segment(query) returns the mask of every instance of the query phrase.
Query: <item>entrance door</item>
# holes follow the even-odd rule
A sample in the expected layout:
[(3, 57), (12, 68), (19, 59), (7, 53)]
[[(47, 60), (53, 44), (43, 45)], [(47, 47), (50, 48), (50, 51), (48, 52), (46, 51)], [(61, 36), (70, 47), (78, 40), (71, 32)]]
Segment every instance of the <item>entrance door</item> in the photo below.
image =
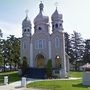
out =
[(39, 54), (36, 56), (36, 60), (37, 68), (44, 68), (45, 64), (45, 60), (43, 59), (45, 59), (43, 55), (42, 54)]

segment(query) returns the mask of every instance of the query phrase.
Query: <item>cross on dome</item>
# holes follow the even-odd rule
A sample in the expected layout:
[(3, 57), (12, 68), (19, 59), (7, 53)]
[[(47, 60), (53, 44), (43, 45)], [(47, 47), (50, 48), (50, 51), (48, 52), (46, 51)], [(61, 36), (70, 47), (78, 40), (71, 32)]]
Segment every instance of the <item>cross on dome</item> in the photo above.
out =
[(58, 2), (55, 2), (56, 10), (58, 6)]
[(42, 0), (41, 3), (39, 5), (40, 12), (42, 12), (44, 7), (43, 2), (42, 4)]
[(25, 10), (26, 16), (27, 18), (28, 16), (28, 14), (29, 10), (27, 10), (29, 9)]

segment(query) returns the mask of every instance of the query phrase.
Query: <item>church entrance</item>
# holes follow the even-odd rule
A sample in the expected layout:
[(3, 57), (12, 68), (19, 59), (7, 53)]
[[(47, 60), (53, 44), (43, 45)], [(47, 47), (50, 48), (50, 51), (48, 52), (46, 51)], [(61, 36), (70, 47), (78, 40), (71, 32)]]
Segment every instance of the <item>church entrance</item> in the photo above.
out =
[(58, 54), (55, 58), (55, 62), (56, 68), (61, 68), (61, 63), (60, 56)]
[(45, 64), (45, 59), (43, 55), (42, 54), (38, 54), (36, 57), (36, 67), (39, 68), (44, 68)]

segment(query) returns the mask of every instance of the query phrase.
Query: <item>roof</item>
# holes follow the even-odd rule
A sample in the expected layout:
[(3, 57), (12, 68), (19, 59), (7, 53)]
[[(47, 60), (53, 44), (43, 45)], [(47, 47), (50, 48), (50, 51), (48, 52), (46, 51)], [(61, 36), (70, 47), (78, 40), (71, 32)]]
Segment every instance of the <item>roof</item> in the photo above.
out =
[(90, 64), (88, 63), (82, 66), (84, 68), (90, 69)]

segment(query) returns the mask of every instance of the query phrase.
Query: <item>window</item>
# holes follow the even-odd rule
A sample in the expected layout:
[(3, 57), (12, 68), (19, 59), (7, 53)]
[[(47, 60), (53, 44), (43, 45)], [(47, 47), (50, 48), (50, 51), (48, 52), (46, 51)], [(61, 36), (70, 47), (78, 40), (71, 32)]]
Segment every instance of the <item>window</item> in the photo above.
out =
[(55, 24), (55, 28), (58, 28), (58, 24)]
[(38, 40), (36, 40), (35, 43), (35, 49), (38, 49)]
[(41, 49), (43, 48), (43, 40), (39, 40), (39, 44), (38, 42), (39, 46), (38, 44), (40, 50)]
[(26, 42), (23, 43), (23, 48), (26, 49)]
[(24, 29), (24, 32), (26, 32), (26, 29)]
[(54, 28), (54, 24), (52, 27)]
[(60, 47), (60, 41), (59, 37), (56, 37), (55, 40), (55, 47), (58, 48)]
[(28, 33), (30, 31), (28, 28)]
[(42, 30), (41, 26), (40, 28), (39, 26), (38, 30)]
[(44, 47), (44, 42), (45, 44), (44, 40), (36, 40), (35, 44), (35, 48), (38, 49), (43, 49)]
[(55, 74), (59, 74), (59, 70), (55, 70)]
[(60, 24), (60, 28), (62, 25), (63, 24)]

